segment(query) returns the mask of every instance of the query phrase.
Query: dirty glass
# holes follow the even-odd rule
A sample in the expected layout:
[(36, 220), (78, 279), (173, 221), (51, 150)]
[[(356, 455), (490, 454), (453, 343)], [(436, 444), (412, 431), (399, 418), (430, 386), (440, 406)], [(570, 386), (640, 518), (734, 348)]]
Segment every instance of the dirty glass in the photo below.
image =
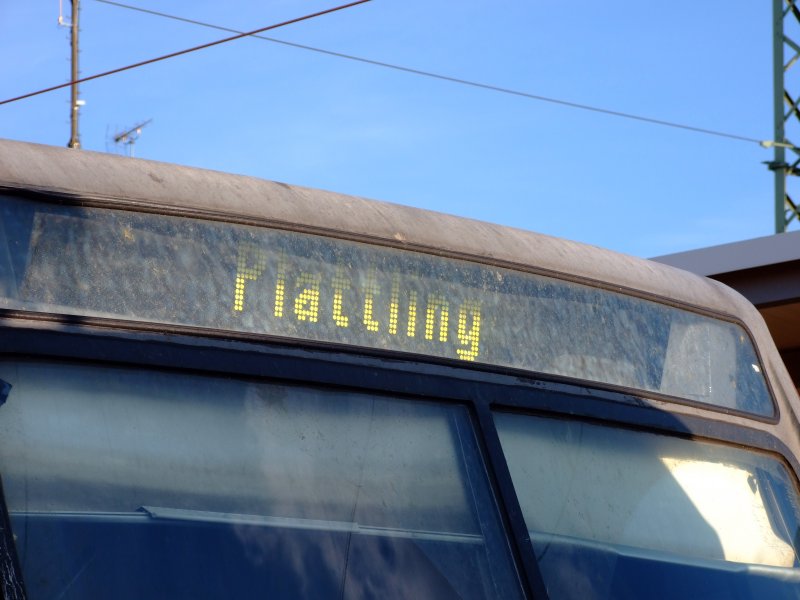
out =
[(553, 598), (590, 600), (594, 599), (683, 598), (795, 599), (800, 597), (800, 505), (796, 483), (783, 464), (771, 456), (736, 447), (566, 420), (500, 413), (495, 416), (501, 441), (544, 581)]
[(0, 378), (11, 387), (0, 409), (0, 471), (29, 598), (454, 598), (520, 598), (520, 587), (465, 407), (406, 401), (326, 389), (314, 389), (154, 371), (36, 362), (0, 362)]
[(645, 390), (764, 416), (775, 412), (750, 337), (738, 325), (646, 300), (565, 281), (436, 256), (299, 233), (193, 219), (104, 209), (50, 205), (0, 197), (0, 308), (193, 326), (406, 352), (467, 362), (504, 366)]

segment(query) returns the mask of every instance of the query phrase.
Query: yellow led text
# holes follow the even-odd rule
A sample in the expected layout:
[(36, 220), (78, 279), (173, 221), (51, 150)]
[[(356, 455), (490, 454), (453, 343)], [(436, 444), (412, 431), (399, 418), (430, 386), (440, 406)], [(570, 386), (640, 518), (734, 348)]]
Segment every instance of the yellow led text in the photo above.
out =
[[(444, 282), (434, 283), (438, 290), (427, 292), (432, 284), (413, 274), (380, 272), (376, 267), (364, 268), (339, 266), (327, 265), (319, 272), (307, 258), (300, 259), (303, 268), (288, 259), (286, 255), (275, 256), (247, 241), (240, 245), (237, 257), (233, 304), (234, 313), (241, 313), (247, 309), (271, 312), (271, 317), (281, 320), (289, 318), (306, 323), (317, 332), (313, 337), (364, 345), (364, 335), (377, 336), (375, 346), (414, 352), (453, 356), (466, 361), (475, 361), (480, 354), (481, 322), (481, 306), (477, 301), (459, 298), (443, 293)], [(418, 318), (422, 327), (418, 338)]]
[(237, 263), (237, 274), (235, 283), (234, 300), (233, 310), (240, 311), (244, 310), (244, 302), (246, 283), (249, 280), (254, 281), (258, 279), (266, 268), (267, 262), (267, 254), (255, 245), (250, 243), (244, 243), (240, 245)]
[(367, 330), (375, 332), (379, 331), (379, 322), (373, 318), (374, 302), (374, 297), (381, 292), (376, 280), (376, 271), (374, 268), (369, 270), (366, 284), (364, 288), (364, 301), (363, 322)]
[(350, 287), (350, 280), (346, 278), (343, 267), (339, 266), (336, 270), (336, 274), (333, 279), (333, 318), (337, 326), (345, 328), (349, 326), (349, 317), (343, 314), (343, 302), (344, 294)]
[(431, 294), (428, 298), (425, 326), (425, 338), (429, 340), (434, 339), (436, 313), (438, 308), (440, 318), (439, 323), (439, 341), (446, 342), (448, 338), (449, 304), (447, 300), (440, 294)]
[[(471, 301), (467, 301), (459, 308), (458, 325), (458, 330), (457, 334), (459, 342), (465, 347), (456, 349), (458, 356), (463, 360), (474, 361), (478, 355), (479, 350), (481, 319), (481, 311), (480, 306), (477, 302)], [(468, 327), (468, 320), (471, 316), (471, 326)]]
[(284, 312), (285, 292), (286, 260), (283, 256), (279, 261), (278, 269), (276, 279), (274, 309), (274, 315), (277, 317), (283, 317)]
[(313, 323), (318, 322), (319, 312), (320, 286), (321, 276), (317, 274), (301, 273), (297, 280), (296, 287), (302, 289), (301, 293), (295, 298), (294, 309), (297, 319), (303, 321), (307, 320)]

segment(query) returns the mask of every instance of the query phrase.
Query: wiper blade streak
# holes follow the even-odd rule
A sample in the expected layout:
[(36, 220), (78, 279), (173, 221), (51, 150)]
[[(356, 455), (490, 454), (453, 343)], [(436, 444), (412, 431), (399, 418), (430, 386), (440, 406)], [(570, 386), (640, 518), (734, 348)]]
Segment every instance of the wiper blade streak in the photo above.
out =
[(484, 537), (479, 534), (419, 530), (372, 526), (367, 526), (349, 522), (290, 517), (281, 517), (162, 507), (142, 506), (132, 512), (89, 512), (75, 511), (33, 512), (13, 511), (10, 516), (18, 518), (74, 519), (99, 522), (124, 522), (133, 523), (147, 521), (181, 521), (201, 524), (205, 523), (258, 526), (315, 531), (340, 532), (362, 535), (479, 545), (486, 543)]
[(138, 509), (154, 519), (193, 521), (200, 522), (227, 523), (241, 525), (251, 525), (323, 531), (346, 532), (364, 535), (442, 541), (472, 544), (484, 544), (482, 535), (451, 532), (441, 532), (369, 526), (349, 522), (301, 518), (266, 516), (158, 507), (143, 506)]

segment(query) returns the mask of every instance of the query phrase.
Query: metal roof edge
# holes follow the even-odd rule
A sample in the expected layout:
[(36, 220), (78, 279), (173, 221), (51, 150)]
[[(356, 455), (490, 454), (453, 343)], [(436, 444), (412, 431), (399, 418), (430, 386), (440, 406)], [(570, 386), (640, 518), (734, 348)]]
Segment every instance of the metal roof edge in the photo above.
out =
[(728, 314), (748, 314), (736, 293), (698, 275), (662, 264), (581, 243), (523, 230), (412, 207), (268, 181), (253, 177), (93, 152), (0, 139), (0, 187), (7, 189), (34, 189), (46, 193), (80, 196), (87, 199), (107, 199), (115, 204), (119, 201), (135, 201), (166, 209), (191, 209), (278, 224), (303, 224), (308, 230), (373, 241), (411, 249), (454, 255), (483, 262), (544, 272), (600, 283), (619, 291), (630, 290)]

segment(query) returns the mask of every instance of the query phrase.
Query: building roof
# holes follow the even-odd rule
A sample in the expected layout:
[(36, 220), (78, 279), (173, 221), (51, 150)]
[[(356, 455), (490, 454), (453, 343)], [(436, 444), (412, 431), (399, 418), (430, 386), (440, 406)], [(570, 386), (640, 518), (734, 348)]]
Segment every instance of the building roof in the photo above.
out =
[(767, 236), (705, 248), (656, 257), (653, 260), (697, 273), (701, 275), (708, 276), (776, 265), (800, 260), (800, 230), (781, 234)]

